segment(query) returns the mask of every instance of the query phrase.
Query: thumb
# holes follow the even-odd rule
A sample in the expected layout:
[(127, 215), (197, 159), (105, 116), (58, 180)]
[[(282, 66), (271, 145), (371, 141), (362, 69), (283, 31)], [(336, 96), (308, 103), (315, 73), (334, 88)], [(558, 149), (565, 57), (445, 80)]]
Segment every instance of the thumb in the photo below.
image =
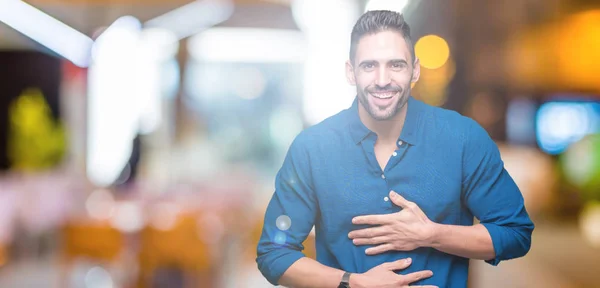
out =
[(407, 208), (409, 204), (409, 201), (394, 191), (392, 191), (389, 193), (391, 201), (396, 205), (403, 208)]

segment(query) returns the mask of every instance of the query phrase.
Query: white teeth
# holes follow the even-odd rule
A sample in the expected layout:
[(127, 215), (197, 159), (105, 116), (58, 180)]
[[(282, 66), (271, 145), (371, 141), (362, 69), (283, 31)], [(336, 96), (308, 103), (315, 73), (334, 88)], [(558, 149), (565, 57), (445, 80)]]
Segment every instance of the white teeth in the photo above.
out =
[(383, 93), (370, 93), (375, 97), (381, 99), (388, 99), (393, 97), (396, 93), (397, 92), (387, 92)]

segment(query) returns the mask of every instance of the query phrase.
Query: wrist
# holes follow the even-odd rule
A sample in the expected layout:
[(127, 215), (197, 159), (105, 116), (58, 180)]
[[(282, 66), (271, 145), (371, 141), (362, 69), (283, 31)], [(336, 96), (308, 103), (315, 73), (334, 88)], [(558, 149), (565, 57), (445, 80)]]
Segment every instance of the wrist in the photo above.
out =
[(358, 274), (352, 273), (350, 276), (349, 282), (350, 288), (363, 288), (363, 284), (362, 286), (363, 281), (362, 280), (363, 276), (362, 274)]
[(426, 240), (426, 247), (437, 248), (439, 247), (440, 243), (439, 238), (440, 240), (440, 235), (442, 234), (443, 226), (445, 225), (432, 222), (431, 223), (429, 229), (428, 237)]

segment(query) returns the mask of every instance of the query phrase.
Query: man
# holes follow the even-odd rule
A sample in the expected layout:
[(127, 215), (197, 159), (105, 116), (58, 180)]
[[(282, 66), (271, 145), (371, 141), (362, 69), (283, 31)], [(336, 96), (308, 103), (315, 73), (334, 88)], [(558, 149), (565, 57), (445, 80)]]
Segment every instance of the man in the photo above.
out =
[[(457, 113), (428, 105), (410, 96), (411, 83), (418, 81), (420, 70), (419, 61), (415, 56), (409, 28), (400, 14), (388, 11), (371, 11), (362, 15), (354, 27), (351, 37), (350, 58), (346, 66), (348, 81), (357, 87), (357, 97), (351, 107), (300, 133), (293, 142), (275, 181), (276, 189), (267, 209), (262, 236), (258, 245), (257, 263), (260, 271), (272, 284), (294, 287), (405, 287), (409, 285), (430, 285), (421, 287), (466, 287), (469, 259), (480, 259), (496, 266), (500, 261), (523, 256), (529, 251), (534, 226), (525, 209), (522, 195), (505, 169), (497, 147), (483, 128), (474, 121)], [(317, 261), (304, 257), (302, 243), (315, 225)], [(481, 223), (473, 225), (475, 216)]]

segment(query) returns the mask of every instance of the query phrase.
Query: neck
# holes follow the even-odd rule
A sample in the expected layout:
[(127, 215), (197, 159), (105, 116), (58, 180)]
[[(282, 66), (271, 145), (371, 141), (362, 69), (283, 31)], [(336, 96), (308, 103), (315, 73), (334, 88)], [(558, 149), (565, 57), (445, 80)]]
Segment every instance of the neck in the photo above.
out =
[(404, 125), (407, 112), (408, 103), (405, 103), (403, 107), (391, 118), (387, 120), (377, 120), (373, 119), (362, 105), (358, 104), (359, 116), (364, 125), (370, 130), (377, 134), (378, 138), (377, 142), (386, 144), (387, 143), (391, 144), (396, 142), (400, 136)]

